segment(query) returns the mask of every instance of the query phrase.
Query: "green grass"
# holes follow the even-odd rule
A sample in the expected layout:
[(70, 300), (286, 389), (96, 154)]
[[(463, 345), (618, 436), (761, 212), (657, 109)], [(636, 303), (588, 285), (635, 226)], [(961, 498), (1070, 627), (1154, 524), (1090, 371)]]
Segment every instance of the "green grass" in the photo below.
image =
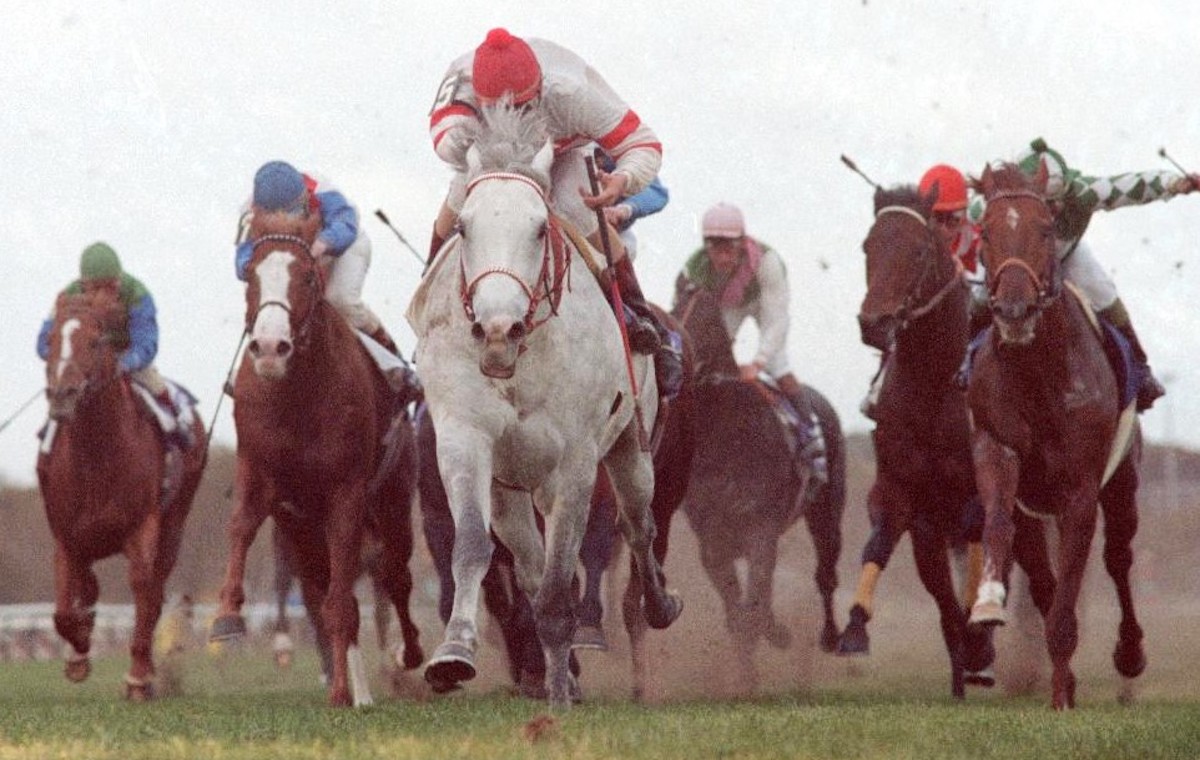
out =
[[(127, 662), (120, 656), (98, 660), (90, 681), (76, 685), (64, 681), (59, 663), (0, 664), (0, 758), (200, 758), (207, 760), (282, 758), (675, 758), (973, 758), (1200, 758), (1200, 700), (1148, 700), (1126, 707), (1109, 698), (1066, 714), (1052, 713), (1043, 694), (1025, 697), (972, 698), (958, 705), (945, 695), (942, 680), (874, 679), (751, 700), (692, 700), (644, 706), (611, 696), (593, 698), (554, 719), (551, 727), (535, 740), (527, 737), (526, 724), (546, 713), (545, 705), (478, 688), (447, 698), (381, 699), (382, 681), (375, 684), (376, 706), (354, 710), (328, 709), (311, 655), (303, 655), (292, 670), (280, 673), (262, 653), (245, 650), (216, 660), (199, 653), (184, 657), (180, 692), (141, 706), (120, 698), (120, 679)], [(418, 693), (419, 675), (411, 675), (410, 684)]]

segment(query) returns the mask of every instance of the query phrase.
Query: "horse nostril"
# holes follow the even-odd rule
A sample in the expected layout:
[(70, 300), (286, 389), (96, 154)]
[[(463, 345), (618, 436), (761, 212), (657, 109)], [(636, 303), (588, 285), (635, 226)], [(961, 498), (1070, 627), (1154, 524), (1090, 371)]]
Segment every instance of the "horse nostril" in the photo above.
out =
[(480, 323), (477, 321), (471, 325), (471, 336), (477, 341), (481, 341), (484, 339), (485, 335), (484, 329)]
[(282, 358), (288, 357), (291, 353), (293, 349), (293, 346), (291, 342), (286, 340), (281, 340), (277, 348), (277, 355)]
[(511, 341), (520, 341), (526, 336), (526, 329), (524, 323), (519, 322), (513, 324), (508, 331), (508, 336)]
[(253, 339), (248, 343), (247, 349), (251, 354), (252, 356), (257, 357), (261, 355), (261, 345), (257, 339)]

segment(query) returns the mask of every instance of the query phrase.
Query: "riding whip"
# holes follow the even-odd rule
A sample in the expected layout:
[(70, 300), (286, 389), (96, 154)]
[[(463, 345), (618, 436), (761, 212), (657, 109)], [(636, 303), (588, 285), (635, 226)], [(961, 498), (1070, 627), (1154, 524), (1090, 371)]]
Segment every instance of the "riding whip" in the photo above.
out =
[(850, 169), (859, 175), (873, 187), (877, 189), (882, 188), (879, 184), (875, 182), (862, 171), (855, 163), (855, 162), (844, 154), (840, 155), (841, 161)]
[(39, 389), (27, 400), (18, 407), (16, 411), (0, 424), (0, 432), (2, 432), (41, 395), (44, 391)]
[[(604, 216), (603, 207), (596, 207), (596, 212), (601, 243), (609, 274), (612, 304), (615, 311), (624, 350), (626, 366), (638, 421), (639, 433), (639, 440), (644, 450), (649, 445), (640, 403), (638, 399), (638, 387), (632, 363), (632, 355), (627, 328), (625, 322), (625, 310), (615, 269), (608, 232), (608, 224)], [(596, 162), (594, 156), (584, 156), (592, 195), (599, 195), (600, 189), (595, 167)], [(596, 154), (601, 152), (597, 147)]]
[(411, 244), (407, 240), (404, 236), (390, 221), (386, 214), (380, 209), (376, 209), (374, 213), (395, 235), (403, 245), (411, 251), (424, 268), (428, 263)]
[(1187, 170), (1182, 166), (1166, 152), (1165, 148), (1161, 147), (1159, 148), (1158, 155), (1165, 159), (1183, 174), (1191, 176), (1192, 173)]

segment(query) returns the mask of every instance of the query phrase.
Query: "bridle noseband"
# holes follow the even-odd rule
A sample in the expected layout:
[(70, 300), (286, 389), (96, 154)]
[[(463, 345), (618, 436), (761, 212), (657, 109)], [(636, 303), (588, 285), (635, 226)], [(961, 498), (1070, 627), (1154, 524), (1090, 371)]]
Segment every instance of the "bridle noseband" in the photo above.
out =
[[(521, 288), (530, 302), (522, 319), (526, 335), (557, 314), (565, 281), (568, 292), (570, 288), (569, 272), (571, 257), (567, 254), (561, 228), (549, 205), (544, 189), (531, 178), (515, 172), (489, 172), (474, 178), (466, 187), (467, 196), (480, 183), (490, 180), (521, 181), (535, 190), (546, 209), (547, 215), (547, 227), (543, 242), (541, 269), (533, 285), (528, 284), (518, 273), (509, 268), (500, 266), (487, 268), (468, 281), (465, 266), (465, 257), (460, 254), (460, 298), (465, 314), (470, 322), (476, 322), (476, 316), (472, 302), (474, 293), (481, 280), (490, 275), (500, 275), (512, 278)], [(536, 314), (543, 301), (549, 306), (549, 313), (540, 319), (536, 319)]]
[[(994, 312), (998, 306), (998, 301), (993, 293), (1002, 273), (1011, 267), (1021, 270), (1033, 283), (1037, 297), (1032, 307), (1035, 313), (1040, 313), (1057, 299), (1061, 292), (1061, 282), (1057, 275), (1058, 261), (1056, 253), (1051, 249), (1050, 262), (1050, 272), (1044, 277), (1033, 269), (1029, 263), (1015, 254), (1010, 254), (993, 270), (989, 270), (987, 281), (989, 296), (989, 306)], [(1032, 199), (1049, 211), (1049, 205), (1043, 196), (1031, 190), (1021, 189), (999, 191), (988, 199), (988, 208), (985, 212), (985, 219), (994, 207), (992, 201), (1000, 199)], [(984, 243), (988, 248), (994, 250), (992, 244), (985, 238)]]
[[(325, 285), (323, 272), (317, 263), (310, 244), (305, 240), (297, 235), (277, 233), (268, 233), (257, 238), (252, 242), (251, 267), (258, 266), (254, 258), (259, 247), (264, 243), (273, 242), (285, 243), (297, 246), (307, 255), (309, 264), (315, 275), (310, 281), (314, 297), (312, 305), (297, 326), (296, 344), (301, 343), (307, 334), (318, 303), (323, 297)], [(247, 317), (246, 331), (250, 332), (262, 311), (269, 306), (276, 306), (283, 309), (291, 321), (293, 310), (287, 303), (273, 299), (265, 300), (261, 300), (253, 314)]]

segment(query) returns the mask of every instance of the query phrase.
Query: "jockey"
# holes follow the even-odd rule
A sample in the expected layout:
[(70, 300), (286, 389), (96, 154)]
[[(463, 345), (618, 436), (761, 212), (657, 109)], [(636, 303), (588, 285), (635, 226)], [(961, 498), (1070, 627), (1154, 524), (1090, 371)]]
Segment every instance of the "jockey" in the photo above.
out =
[[(80, 261), (80, 277), (68, 285), (63, 294), (74, 295), (105, 289), (113, 290), (127, 311), (127, 320), (122, 334), (117, 336), (115, 344), (128, 346), (118, 359), (119, 369), (152, 394), (162, 407), (175, 417), (174, 430), (168, 430), (169, 442), (186, 449), (195, 443), (191, 427), (191, 415), (176, 405), (165, 382), (153, 364), (158, 348), (159, 333), (154, 300), (151, 294), (141, 281), (124, 271), (115, 250), (103, 242), (95, 242), (83, 250)], [(52, 315), (42, 323), (37, 342), (37, 354), (44, 360), (49, 359), (51, 334), (55, 320)]]
[[(596, 210), (608, 207), (627, 196), (637, 194), (654, 181), (661, 163), (661, 145), (654, 131), (642, 121), (589, 64), (569, 50), (547, 40), (517, 38), (501, 27), (489, 31), (483, 43), (451, 64), (440, 86), (430, 117), (430, 130), (435, 152), (456, 170), (447, 195), (435, 222), (430, 251), (430, 261), (452, 232), (465, 197), (466, 154), (470, 145), (470, 131), (480, 123), (480, 109), (506, 100), (516, 106), (535, 109), (544, 119), (551, 139), (555, 141), (555, 156), (551, 171), (550, 202), (555, 212), (585, 235), (595, 248), (602, 249)], [(675, 387), (682, 376), (681, 357), (670, 342), (669, 333), (646, 303), (631, 263), (617, 235), (610, 235), (613, 265), (624, 301), (636, 317), (629, 322), (631, 348), (640, 353), (653, 354), (660, 387)], [(582, 189), (590, 186), (584, 161), (590, 143), (597, 143), (616, 163), (611, 171), (598, 171), (600, 193), (591, 196)]]
[[(1086, 176), (1067, 166), (1061, 154), (1050, 148), (1042, 138), (1036, 138), (1015, 160), (1024, 173), (1032, 176), (1043, 161), (1049, 173), (1047, 196), (1053, 212), (1058, 255), (1063, 267), (1063, 277), (1071, 281), (1083, 291), (1101, 316), (1116, 328), (1129, 342), (1142, 379), (1137, 395), (1137, 410), (1144, 411), (1165, 393), (1165, 389), (1153, 375), (1147, 363), (1147, 358), (1114, 283), (1082, 239), (1093, 212), (1165, 200), (1200, 189), (1200, 174), (1183, 175), (1160, 171), (1131, 172), (1112, 176)], [(977, 220), (982, 218), (983, 201), (981, 197), (972, 203), (968, 216)]]
[(978, 219), (968, 218), (968, 186), (965, 178), (959, 170), (947, 164), (937, 164), (926, 171), (919, 181), (918, 190), (922, 196), (927, 196), (937, 188), (937, 194), (930, 221), (935, 232), (941, 236), (949, 251), (962, 263), (964, 276), (969, 286), (971, 295), (972, 335), (978, 330), (982, 321), (990, 322), (985, 268), (978, 254), (981, 232)]
[[(627, 194), (618, 203), (603, 208), (605, 219), (618, 233), (627, 255), (631, 261), (636, 259), (637, 247), (637, 240), (632, 230), (633, 223), (641, 218), (658, 213), (666, 206), (669, 200), (669, 191), (657, 175), (653, 180), (640, 191), (634, 194)], [(616, 164), (607, 154), (603, 154), (598, 168), (606, 172), (613, 171)]]
[(372, 353), (397, 393), (415, 397), (419, 391), (416, 376), (404, 361), (396, 345), (379, 318), (362, 300), (362, 289), (371, 260), (371, 242), (361, 227), (358, 210), (331, 182), (314, 174), (301, 172), (285, 161), (270, 161), (260, 167), (254, 177), (252, 197), (243, 208), (236, 245), (235, 266), (237, 277), (244, 282), (247, 278), (246, 271), (253, 254), (253, 241), (247, 238), (253, 214), (257, 211), (284, 211), (295, 215), (320, 214), (323, 226), (312, 246), (311, 253), (326, 274), (324, 297), (355, 329), (370, 338), (399, 361)]
[(740, 366), (741, 379), (751, 382), (764, 372), (772, 377), (794, 407), (800, 419), (799, 455), (810, 464), (814, 478), (822, 483), (828, 480), (825, 444), (819, 423), (807, 394), (789, 367), (786, 342), (790, 318), (789, 309), (790, 293), (783, 259), (775, 250), (746, 234), (743, 214), (735, 205), (720, 202), (704, 213), (701, 224), (704, 245), (689, 257), (680, 276), (687, 281), (717, 295), (726, 328), (732, 339), (748, 317), (759, 327), (759, 349), (750, 364)]

